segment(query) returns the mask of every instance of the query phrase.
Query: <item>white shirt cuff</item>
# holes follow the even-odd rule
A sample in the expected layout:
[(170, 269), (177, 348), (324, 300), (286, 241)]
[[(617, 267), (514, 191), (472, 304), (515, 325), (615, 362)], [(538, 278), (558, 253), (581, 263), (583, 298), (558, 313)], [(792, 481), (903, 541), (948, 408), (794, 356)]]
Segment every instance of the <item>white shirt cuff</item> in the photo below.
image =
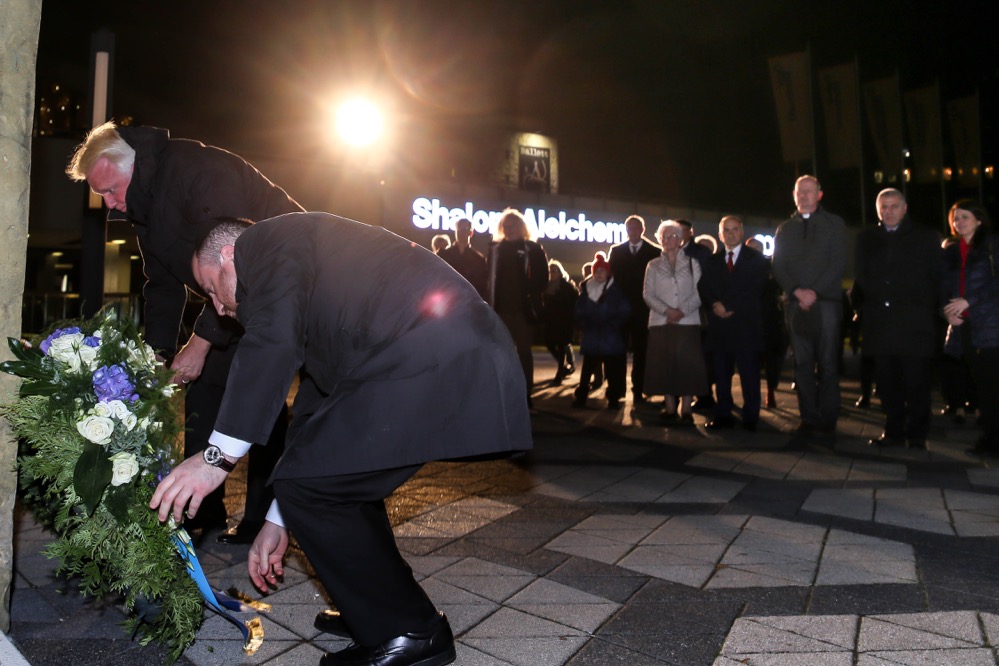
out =
[(209, 443), (217, 446), (227, 457), (236, 458), (240, 458), (248, 452), (252, 445), (252, 443), (229, 436), (214, 430), (209, 438)]
[(265, 518), (266, 520), (284, 528), (284, 524), (279, 507), (276, 499), (272, 501)]

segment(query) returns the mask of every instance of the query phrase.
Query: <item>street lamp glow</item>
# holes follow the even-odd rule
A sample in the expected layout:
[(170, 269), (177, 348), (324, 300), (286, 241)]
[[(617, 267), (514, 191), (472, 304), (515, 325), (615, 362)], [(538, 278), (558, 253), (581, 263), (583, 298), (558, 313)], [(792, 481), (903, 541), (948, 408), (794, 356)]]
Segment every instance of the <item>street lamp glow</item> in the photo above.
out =
[(352, 99), (341, 104), (336, 112), (336, 130), (341, 139), (352, 146), (365, 146), (373, 143), (380, 138), (383, 128), (383, 121), (381, 112), (376, 106), (367, 100), (359, 99)]

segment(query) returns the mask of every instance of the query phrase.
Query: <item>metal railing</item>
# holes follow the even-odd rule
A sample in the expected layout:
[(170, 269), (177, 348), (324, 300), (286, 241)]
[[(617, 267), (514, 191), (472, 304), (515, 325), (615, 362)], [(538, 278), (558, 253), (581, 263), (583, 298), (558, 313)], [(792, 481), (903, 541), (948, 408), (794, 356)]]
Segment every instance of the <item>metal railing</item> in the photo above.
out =
[[(22, 315), (22, 333), (40, 333), (60, 321), (80, 318), (83, 304), (78, 293), (65, 293), (49, 291), (26, 291), (23, 298)], [(141, 295), (131, 293), (108, 293), (104, 295), (103, 306), (112, 308), (120, 318), (129, 318), (138, 326), (141, 322)]]

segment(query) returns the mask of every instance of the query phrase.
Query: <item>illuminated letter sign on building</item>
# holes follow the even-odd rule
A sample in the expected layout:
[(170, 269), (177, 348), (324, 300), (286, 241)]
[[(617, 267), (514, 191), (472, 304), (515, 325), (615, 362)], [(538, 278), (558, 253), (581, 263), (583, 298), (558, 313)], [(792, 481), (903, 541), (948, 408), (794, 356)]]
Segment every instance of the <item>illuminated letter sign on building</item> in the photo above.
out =
[[(530, 231), (539, 239), (544, 239), (590, 243), (613, 244), (624, 242), (628, 236), (623, 222), (592, 221), (583, 213), (571, 215), (565, 211), (548, 211), (544, 209), (525, 208), (522, 212)], [(467, 201), (462, 208), (444, 206), (438, 198), (417, 197), (412, 204), (412, 224), (419, 229), (430, 229), (444, 231), (454, 231), (454, 222), (463, 218), (470, 219), (475, 233), (495, 234), (502, 211), (477, 209), (473, 202)]]

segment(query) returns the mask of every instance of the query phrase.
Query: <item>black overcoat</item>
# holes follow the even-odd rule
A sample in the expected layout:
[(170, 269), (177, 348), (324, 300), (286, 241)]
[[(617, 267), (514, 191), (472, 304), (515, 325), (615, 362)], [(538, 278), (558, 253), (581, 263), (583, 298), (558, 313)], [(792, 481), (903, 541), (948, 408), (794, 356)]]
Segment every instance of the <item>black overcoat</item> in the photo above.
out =
[[(145, 300), (145, 337), (153, 349), (174, 352), (187, 298), (187, 288), (201, 292), (192, 274), (191, 259), (200, 236), (218, 217), (244, 217), (255, 221), (302, 209), (286, 192), (237, 155), (196, 141), (171, 138), (166, 130), (148, 127), (121, 127), (117, 132), (136, 152), (132, 178), (126, 194), (126, 216), (136, 231), (147, 281), (143, 289)], [(214, 344), (225, 344), (238, 329), (223, 323), (211, 307), (206, 307), (195, 325), (195, 333)], [(112, 210), (108, 217), (117, 218), (122, 214)]]
[(235, 243), (237, 317), (246, 329), (234, 361), (215, 430), (245, 441), (264, 443), (296, 373), (302, 369), (286, 449), (271, 478), (322, 477), (381, 470), (437, 460), (522, 451), (532, 446), (525, 382), (510, 335), (501, 321), (470, 284), (431, 252), (383, 229), (323, 213), (295, 213), (262, 222), (246, 230)]
[(917, 225), (907, 216), (899, 224), (896, 232), (888, 232), (883, 225), (866, 229), (858, 236), (855, 263), (856, 281), (863, 293), (860, 318), (864, 352), (868, 354), (931, 357), (937, 351), (937, 321), (939, 306), (939, 286), (941, 281), (942, 255), (939, 236), (931, 229)]

